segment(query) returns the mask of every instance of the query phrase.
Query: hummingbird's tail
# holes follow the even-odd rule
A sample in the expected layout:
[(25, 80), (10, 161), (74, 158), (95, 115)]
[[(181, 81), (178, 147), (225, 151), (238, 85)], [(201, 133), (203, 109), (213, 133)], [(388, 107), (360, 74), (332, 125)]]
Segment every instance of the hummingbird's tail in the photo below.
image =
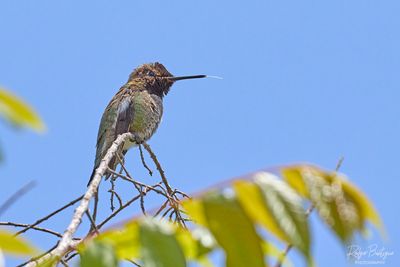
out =
[(94, 167), (93, 169), (89, 180), (87, 186), (89, 186), (94, 177), (97, 167)]
[[(96, 164), (93, 169), (88, 183), (87, 186), (89, 186), (94, 177), (96, 173), (96, 171), (100, 164)], [(110, 160), (109, 167), (110, 169), (115, 170), (116, 167), (115, 162), (115, 157), (114, 157)], [(111, 173), (110, 174), (107, 170), (103, 175), (105, 175), (106, 178), (104, 179), (108, 179), (110, 177)], [(127, 151), (123, 151), (123, 155), (125, 155)]]
[[(93, 169), (88, 183), (87, 186), (89, 186), (94, 177), (96, 173), (96, 171), (100, 164), (95, 164), (94, 168)], [(110, 161), (109, 163), (109, 167), (110, 169), (115, 170), (115, 169), (117, 165), (115, 162), (116, 160), (114, 156)], [(111, 175), (107, 170), (104, 175), (105, 175), (106, 179), (105, 177), (106, 181)], [(127, 152), (127, 150), (123, 150), (122, 153), (122, 154), (124, 157)]]

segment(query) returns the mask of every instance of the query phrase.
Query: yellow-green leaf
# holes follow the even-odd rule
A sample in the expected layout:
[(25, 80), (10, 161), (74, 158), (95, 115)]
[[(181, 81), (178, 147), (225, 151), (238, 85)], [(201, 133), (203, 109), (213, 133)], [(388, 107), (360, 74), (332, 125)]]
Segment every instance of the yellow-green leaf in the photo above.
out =
[(297, 167), (301, 178), (307, 189), (307, 195), (317, 210), (319, 215), (336, 234), (342, 242), (348, 242), (353, 236), (355, 230), (362, 228), (362, 224), (356, 204), (349, 199), (343, 191), (341, 182), (329, 173), (314, 167), (306, 166), (308, 167)]
[(217, 245), (213, 237), (209, 231), (205, 228), (201, 227), (196, 228), (189, 231), (186, 229), (181, 228), (177, 229), (176, 237), (182, 248), (187, 259), (192, 260), (200, 259), (206, 254), (213, 250)]
[(361, 209), (361, 216), (363, 220), (368, 220), (372, 223), (378, 228), (382, 229), (383, 225), (379, 215), (374, 206), (369, 200), (365, 194), (354, 185), (351, 183), (346, 179), (341, 179), (342, 187), (344, 191), (354, 202), (358, 204), (358, 205)]
[(132, 222), (127, 224), (121, 229), (114, 229), (103, 233), (96, 238), (96, 240), (107, 243), (113, 246), (119, 259), (129, 259), (134, 260), (139, 258), (139, 251), (140, 247), (139, 240), (139, 227), (138, 222)]
[(249, 181), (241, 180), (237, 180), (233, 185), (238, 200), (243, 208), (250, 218), (259, 223), (263, 226), (274, 235), (281, 240), (285, 242), (290, 243), (289, 239), (286, 235), (281, 229), (278, 222), (271, 213), (268, 208), (263, 195), (260, 188), (256, 184)]
[(308, 261), (310, 258), (310, 234), (308, 224), (307, 217), (302, 205), (302, 199), (295, 191), (284, 182), (274, 175), (267, 173), (260, 173), (255, 176), (255, 182), (262, 190), (266, 205), (277, 224), (289, 239), (289, 243), (300, 250), (305, 256)]
[(25, 103), (19, 98), (8, 91), (0, 88), (0, 114), (12, 123), (18, 126), (24, 126), (29, 127), (38, 132), (44, 132), (45, 128), (44, 124), (40, 118), (37, 114), (29, 105)]
[(211, 195), (203, 198), (203, 203), (205, 215), (209, 229), (219, 244), (224, 249), (226, 256), (226, 267), (241, 267), (245, 266), (260, 267), (267, 266), (264, 262), (260, 238), (256, 232), (255, 227), (252, 222), (235, 199), (222, 195)]
[(12, 233), (0, 230), (0, 249), (2, 250), (6, 253), (8, 253), (16, 255), (34, 255), (38, 251), (26, 241), (19, 237), (15, 237)]
[(184, 201), (181, 203), (183, 207), (189, 216), (191, 220), (193, 220), (194, 223), (199, 224), (205, 226), (208, 224), (204, 215), (203, 204), (199, 199), (192, 198), (194, 199), (188, 199)]
[(308, 191), (301, 174), (301, 169), (297, 167), (286, 167), (281, 170), (282, 175), (283, 177), (290, 186), (298, 193), (302, 196), (304, 197), (308, 197)]
[(146, 218), (140, 225), (139, 231), (140, 235), (141, 253), (141, 257), (144, 266), (153, 267), (185, 267), (186, 265), (184, 254), (175, 236), (175, 230), (171, 224), (152, 218)]
[(94, 267), (92, 266), (101, 267), (118, 267), (118, 260), (115, 253), (114, 248), (109, 244), (97, 241), (93, 241), (86, 247), (84, 251), (80, 253), (81, 259), (80, 263), (80, 267)]

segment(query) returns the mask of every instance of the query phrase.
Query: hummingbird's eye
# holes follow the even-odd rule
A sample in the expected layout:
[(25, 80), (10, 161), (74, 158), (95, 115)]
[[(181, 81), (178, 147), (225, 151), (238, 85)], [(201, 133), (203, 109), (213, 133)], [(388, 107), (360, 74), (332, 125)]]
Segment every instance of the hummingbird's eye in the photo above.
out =
[(153, 71), (149, 70), (147, 73), (147, 76), (155, 77), (156, 75)]

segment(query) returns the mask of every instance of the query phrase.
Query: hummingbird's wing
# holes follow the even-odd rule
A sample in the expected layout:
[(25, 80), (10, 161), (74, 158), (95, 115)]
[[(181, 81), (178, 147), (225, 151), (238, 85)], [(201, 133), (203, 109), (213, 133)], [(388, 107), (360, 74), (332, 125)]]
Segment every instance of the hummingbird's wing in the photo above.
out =
[[(112, 144), (119, 134), (125, 133), (129, 131), (129, 126), (132, 120), (133, 116), (133, 105), (130, 98), (128, 94), (126, 94), (123, 87), (114, 97), (110, 102), (106, 108), (104, 112), (100, 123), (97, 140), (96, 147), (96, 156), (95, 160), (94, 169), (90, 180), (92, 179), (95, 171), (103, 158)], [(112, 167), (114, 159), (110, 164)]]
[(132, 123), (133, 118), (134, 114), (134, 110), (133, 103), (130, 97), (126, 97), (119, 103), (115, 128), (114, 140), (115, 139), (121, 134), (128, 132)]

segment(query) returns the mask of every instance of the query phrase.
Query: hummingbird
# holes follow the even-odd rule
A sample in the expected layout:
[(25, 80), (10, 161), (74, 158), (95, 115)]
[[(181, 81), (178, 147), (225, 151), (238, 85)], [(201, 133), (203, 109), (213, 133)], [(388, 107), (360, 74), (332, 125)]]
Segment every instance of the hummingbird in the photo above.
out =
[[(132, 71), (126, 84), (122, 86), (106, 107), (101, 119), (97, 137), (96, 150), (96, 154), (93, 171), (88, 184), (89, 185), (102, 159), (118, 136), (118, 135), (129, 132), (135, 136), (135, 140), (127, 141), (123, 146), (122, 150), (123, 156), (132, 147), (150, 139), (157, 129), (160, 123), (163, 113), (163, 99), (168, 93), (171, 87), (176, 81), (189, 79), (204, 78), (208, 76), (202, 75), (181, 76), (175, 77), (160, 63), (156, 62), (141, 65)], [(114, 157), (109, 164), (110, 169), (115, 169), (116, 165), (115, 163), (116, 159)]]

